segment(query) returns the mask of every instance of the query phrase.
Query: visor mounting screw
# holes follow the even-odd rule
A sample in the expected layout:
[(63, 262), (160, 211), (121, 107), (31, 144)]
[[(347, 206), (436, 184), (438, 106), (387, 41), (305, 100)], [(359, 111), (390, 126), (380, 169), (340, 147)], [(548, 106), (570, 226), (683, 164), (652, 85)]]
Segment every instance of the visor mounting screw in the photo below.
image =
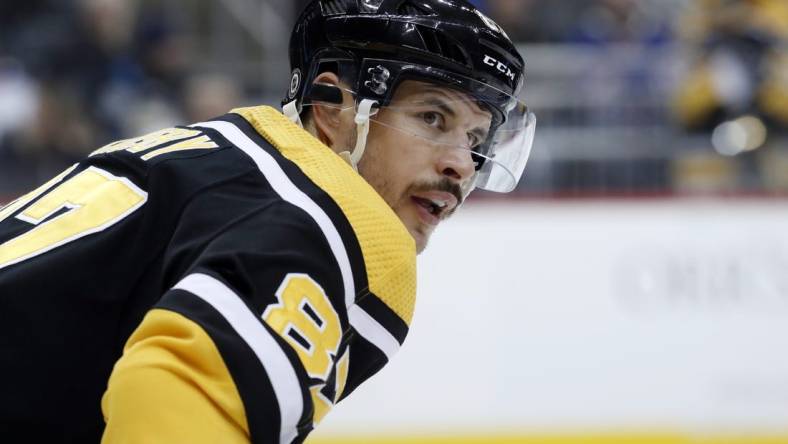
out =
[(368, 69), (368, 73), (370, 76), (370, 80), (365, 81), (364, 85), (376, 94), (381, 95), (385, 94), (388, 88), (387, 82), (391, 76), (390, 71), (386, 68), (380, 65)]

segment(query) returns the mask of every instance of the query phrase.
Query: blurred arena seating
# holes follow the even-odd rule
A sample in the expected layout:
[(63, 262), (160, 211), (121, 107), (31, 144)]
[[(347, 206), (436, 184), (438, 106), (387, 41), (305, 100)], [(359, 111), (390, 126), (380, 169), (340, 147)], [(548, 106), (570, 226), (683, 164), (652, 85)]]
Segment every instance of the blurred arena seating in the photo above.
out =
[[(531, 196), (636, 196), (686, 194), (784, 195), (788, 190), (788, 148), (785, 135), (788, 124), (788, 4), (782, 0), (671, 0), (656, 2), (625, 0), (480, 0), (473, 2), (501, 23), (520, 44), (527, 63), (525, 98), (539, 118), (536, 145), (519, 194)], [(64, 3), (52, 0), (30, 0), (0, 4), (0, 201), (6, 201), (54, 175), (85, 154), (111, 141), (176, 124), (206, 119), (240, 105), (277, 102), (288, 77), (287, 47), (290, 24), (304, 1), (269, 0), (265, 1), (82, 0)]]

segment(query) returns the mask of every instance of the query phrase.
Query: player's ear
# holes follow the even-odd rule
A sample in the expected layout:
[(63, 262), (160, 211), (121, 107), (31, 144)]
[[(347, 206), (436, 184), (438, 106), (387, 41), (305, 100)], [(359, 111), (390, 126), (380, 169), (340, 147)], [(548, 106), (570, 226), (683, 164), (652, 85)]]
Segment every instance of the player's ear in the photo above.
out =
[[(318, 138), (325, 144), (335, 150), (343, 150), (347, 147), (340, 146), (347, 137), (347, 122), (344, 121), (352, 118), (352, 113), (343, 112), (341, 111), (349, 106), (347, 94), (343, 91), (343, 104), (337, 104), (314, 101), (311, 107), (312, 117), (317, 133)], [(318, 75), (315, 79), (315, 83), (319, 83), (340, 86), (340, 81), (337, 75), (331, 72), (325, 72)]]

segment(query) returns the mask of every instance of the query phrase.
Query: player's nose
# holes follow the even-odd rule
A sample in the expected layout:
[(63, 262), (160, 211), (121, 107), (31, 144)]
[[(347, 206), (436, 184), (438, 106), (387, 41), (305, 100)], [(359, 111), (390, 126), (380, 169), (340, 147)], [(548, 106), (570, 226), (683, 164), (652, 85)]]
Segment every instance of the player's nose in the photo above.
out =
[(458, 183), (463, 183), (472, 177), (475, 171), (475, 164), (472, 157), (472, 153), (470, 149), (465, 147), (461, 144), (456, 144), (441, 150), (436, 166), (438, 171), (441, 176), (449, 178)]

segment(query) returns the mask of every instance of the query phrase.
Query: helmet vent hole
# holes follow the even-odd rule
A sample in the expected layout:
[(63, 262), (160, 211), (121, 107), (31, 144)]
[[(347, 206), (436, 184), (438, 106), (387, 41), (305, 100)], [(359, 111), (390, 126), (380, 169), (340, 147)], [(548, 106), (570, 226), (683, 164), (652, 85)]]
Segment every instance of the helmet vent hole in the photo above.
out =
[(374, 13), (379, 12), (380, 7), (384, 0), (361, 0), (360, 5), (360, 12), (365, 13)]
[(469, 67), (471, 64), (469, 57), (462, 47), (444, 34), (431, 28), (420, 26), (418, 27), (426, 51), (439, 55), (445, 58)]
[(339, 15), (344, 14), (348, 12), (344, 4), (344, 0), (325, 0), (321, 3), (324, 15)]

